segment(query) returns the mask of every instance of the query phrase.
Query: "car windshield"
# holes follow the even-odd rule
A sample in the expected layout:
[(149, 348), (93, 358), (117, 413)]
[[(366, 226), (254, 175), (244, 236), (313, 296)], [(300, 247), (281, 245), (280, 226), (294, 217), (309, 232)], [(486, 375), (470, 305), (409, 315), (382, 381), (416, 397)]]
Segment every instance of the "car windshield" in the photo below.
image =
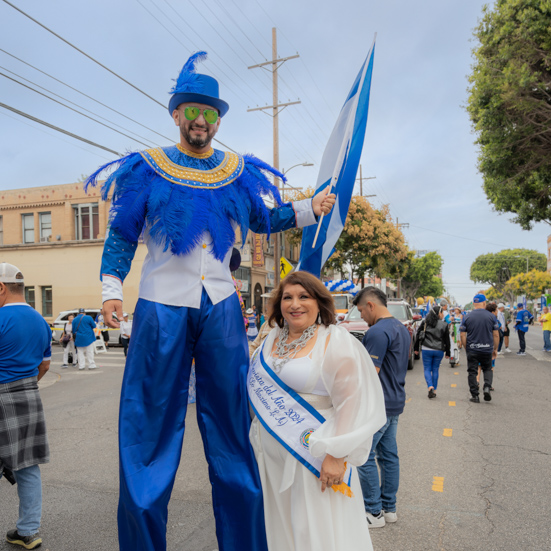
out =
[[(405, 305), (396, 303), (388, 303), (387, 307), (392, 316), (401, 321), (405, 321), (409, 319), (407, 313), (407, 309)], [(347, 317), (347, 321), (359, 321), (362, 319), (359, 311), (356, 306), (353, 306), (349, 313)]]
[(338, 296), (333, 296), (334, 301), (336, 310), (348, 310), (348, 297), (344, 295), (336, 295)]
[(395, 303), (387, 303), (387, 307), (390, 312), (392, 316), (399, 320), (404, 321), (409, 320), (406, 305)]
[(353, 306), (348, 315), (346, 319), (349, 321), (359, 321), (362, 319), (360, 314), (356, 306)]

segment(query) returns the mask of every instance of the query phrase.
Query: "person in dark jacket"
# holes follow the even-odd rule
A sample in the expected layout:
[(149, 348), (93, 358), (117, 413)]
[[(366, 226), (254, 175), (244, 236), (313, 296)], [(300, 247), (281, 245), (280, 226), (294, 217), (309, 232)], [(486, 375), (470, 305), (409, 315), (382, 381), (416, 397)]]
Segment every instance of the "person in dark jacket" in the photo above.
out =
[(450, 358), (450, 342), (449, 325), (443, 320), (444, 314), (440, 306), (435, 305), (430, 311), (422, 322), (417, 334), (418, 345), (422, 351), (422, 358), (424, 369), (424, 373), (428, 389), (428, 399), (436, 397), (435, 391), (438, 383), (439, 368), (443, 357)]

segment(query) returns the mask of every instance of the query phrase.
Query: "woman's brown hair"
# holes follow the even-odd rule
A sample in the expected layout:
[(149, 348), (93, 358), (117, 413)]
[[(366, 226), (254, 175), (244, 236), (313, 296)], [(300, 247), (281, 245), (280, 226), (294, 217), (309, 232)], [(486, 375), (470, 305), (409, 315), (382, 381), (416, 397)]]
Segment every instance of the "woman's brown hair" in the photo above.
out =
[(311, 297), (315, 299), (320, 310), (321, 324), (328, 326), (336, 323), (336, 315), (334, 302), (331, 294), (319, 279), (307, 272), (299, 271), (290, 274), (282, 280), (279, 286), (275, 291), (270, 301), (272, 310), (269, 320), (270, 325), (274, 327), (274, 321), (281, 329), (284, 325), (284, 320), (281, 309), (281, 301), (286, 287), (290, 285), (301, 285)]

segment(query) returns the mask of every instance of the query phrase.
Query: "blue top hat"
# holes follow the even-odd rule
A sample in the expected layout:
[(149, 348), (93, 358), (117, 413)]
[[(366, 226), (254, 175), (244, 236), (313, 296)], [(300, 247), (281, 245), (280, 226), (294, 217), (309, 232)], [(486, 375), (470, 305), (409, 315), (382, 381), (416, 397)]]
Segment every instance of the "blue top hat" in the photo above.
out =
[(195, 66), (196, 62), (205, 60), (208, 54), (202, 50), (190, 56), (179, 75), (175, 85), (171, 90), (172, 97), (170, 98), (168, 109), (171, 116), (173, 112), (180, 104), (188, 102), (193, 102), (205, 104), (214, 107), (219, 111), (220, 117), (223, 117), (229, 109), (229, 104), (219, 98), (219, 86), (217, 80), (210, 76), (203, 74), (196, 73)]

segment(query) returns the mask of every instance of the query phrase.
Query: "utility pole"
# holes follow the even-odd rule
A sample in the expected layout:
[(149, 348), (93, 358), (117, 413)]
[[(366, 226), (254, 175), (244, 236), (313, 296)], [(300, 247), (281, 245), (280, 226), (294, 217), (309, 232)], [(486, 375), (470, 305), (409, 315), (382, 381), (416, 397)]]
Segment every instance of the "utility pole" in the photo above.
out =
[[(287, 60), (298, 58), (299, 54), (282, 58), (278, 58), (277, 51), (277, 36), (275, 26), (272, 30), (272, 60), (248, 67), (248, 69), (261, 68), (272, 72), (273, 90), (273, 106), (251, 108), (247, 110), (248, 112), (272, 109), (273, 127), (273, 167), (279, 171), (279, 113), (286, 107), (290, 105), (301, 104), (300, 100), (292, 102), (283, 103), (279, 103), (278, 96), (278, 68)], [(280, 279), (280, 265), (281, 249), (279, 236), (275, 236), (274, 257), (275, 270), (274, 279), (275, 287), (278, 286)], [(279, 192), (280, 188), (279, 179), (275, 178), (275, 183)], [(271, 69), (266, 67), (271, 65)]]
[[(359, 167), (360, 177), (355, 180), (360, 182), (360, 195), (363, 196), (363, 180), (377, 179), (375, 178), (377, 177), (370, 177), (362, 178), (362, 167), (361, 163)], [(374, 197), (377, 195), (370, 195), (366, 197)]]
[[(399, 219), (397, 218), (396, 222), (396, 226), (400, 229), (405, 228), (409, 228), (409, 223), (399, 223)], [(402, 291), (401, 288), (401, 278), (402, 277), (398, 278), (398, 283), (397, 287), (398, 297), (401, 298)]]

